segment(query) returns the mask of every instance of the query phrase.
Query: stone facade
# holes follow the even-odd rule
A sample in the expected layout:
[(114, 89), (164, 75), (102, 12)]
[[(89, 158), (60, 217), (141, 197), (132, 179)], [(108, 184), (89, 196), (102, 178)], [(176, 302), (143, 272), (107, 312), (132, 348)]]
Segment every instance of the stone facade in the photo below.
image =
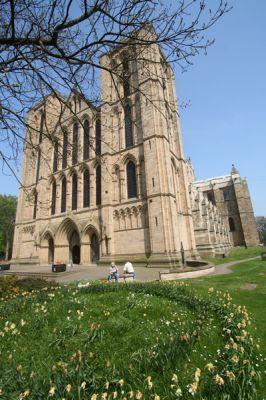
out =
[(220, 216), (223, 220), (226, 228), (230, 233), (230, 242), (235, 246), (255, 246), (259, 245), (259, 239), (251, 200), (246, 180), (241, 178), (239, 173), (233, 165), (230, 175), (223, 176), (200, 181), (196, 181), (192, 183), (193, 190), (200, 191), (204, 197), (206, 202), (207, 201), (212, 204), (217, 210)]
[[(23, 184), (19, 194), (13, 249), (13, 264), (24, 264), (45, 265), (52, 262), (67, 263), (71, 258), (74, 263), (89, 265), (96, 262), (103, 266), (111, 261), (122, 263), (129, 259), (136, 265), (154, 267), (167, 265), (179, 267), (183, 248), (187, 259), (199, 259), (199, 252), (203, 255), (216, 255), (224, 252), (231, 244), (225, 220), (228, 216), (218, 201), (216, 206), (205, 197), (211, 183), (193, 181), (183, 150), (173, 73), (166, 61), (159, 46), (155, 44), (135, 54), (128, 60), (124, 47), (101, 56), (101, 108), (95, 107), (77, 92), (73, 91), (67, 99), (55, 94), (47, 97), (43, 102), (32, 108), (28, 116), (30, 129), (26, 132), (26, 145), (24, 151), (21, 180)], [(242, 224), (250, 225), (253, 216), (251, 204), (247, 200), (247, 187), (240, 183), (241, 179), (238, 175), (232, 177), (235, 196), (241, 204), (238, 214)], [(249, 229), (249, 234), (245, 234), (246, 243), (257, 243), (255, 232)], [(245, 187), (245, 203), (241, 199)], [(108, 68), (117, 72), (113, 75), (109, 73)], [(236, 234), (231, 234), (231, 240), (235, 241)], [(243, 211), (248, 206), (251, 212)]]
[[(35, 124), (36, 132), (32, 129), (27, 132), (34, 144), (25, 148), (22, 172), (22, 184), (28, 188), (28, 195), (22, 188), (19, 195), (13, 251), (13, 263), (47, 264), (51, 261), (65, 263), (72, 258), (74, 262), (88, 265), (96, 261), (102, 266), (112, 260), (121, 263), (130, 258), (136, 265), (159, 266), (165, 265), (176, 266), (180, 264), (181, 248), (185, 249), (186, 257), (192, 259), (198, 257), (195, 241), (188, 185), (186, 160), (183, 152), (173, 74), (158, 45), (151, 45), (145, 53), (145, 63), (136, 56), (128, 65), (130, 76), (130, 91), (118, 76), (111, 76), (107, 68), (122, 68), (125, 54), (118, 50), (102, 56), (101, 88), (102, 104), (101, 109), (95, 108), (77, 93), (73, 93), (67, 100), (71, 107), (65, 107), (57, 96), (51, 96), (30, 111), (29, 117), (31, 126)], [(88, 158), (84, 158), (85, 120), (89, 131), (90, 150)], [(85, 179), (89, 179), (89, 205), (84, 206)], [(68, 136), (67, 164), (64, 153), (64, 135)], [(77, 147), (78, 151), (73, 162), (73, 151)], [(74, 130), (77, 129), (78, 145), (75, 140)], [(130, 120), (125, 116), (130, 108)], [(101, 124), (101, 131), (97, 133), (97, 125)], [(43, 112), (46, 123), (42, 125)], [(101, 149), (99, 153), (99, 133)], [(55, 160), (55, 148), (58, 155)]]
[(194, 183), (195, 179), (194, 170), (191, 162), (189, 159), (187, 162), (189, 185), (189, 189), (192, 206), (192, 212), (194, 231), (197, 250), (202, 257), (221, 257), (225, 255), (232, 246), (229, 231), (225, 222), (219, 211), (213, 202), (209, 201), (202, 191)]

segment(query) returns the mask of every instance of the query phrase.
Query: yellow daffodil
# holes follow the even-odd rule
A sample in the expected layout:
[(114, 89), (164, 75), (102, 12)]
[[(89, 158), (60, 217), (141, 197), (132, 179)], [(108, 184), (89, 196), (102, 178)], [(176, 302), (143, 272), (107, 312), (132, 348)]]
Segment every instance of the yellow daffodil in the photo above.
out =
[(217, 384), (221, 386), (224, 385), (224, 381), (222, 377), (221, 378), (218, 374), (216, 375), (215, 375), (213, 379)]
[(54, 396), (56, 389), (54, 386), (52, 386), (49, 391), (49, 396)]
[(84, 390), (86, 386), (86, 382), (84, 380), (81, 384), (81, 389), (83, 389)]
[(66, 387), (66, 391), (69, 393), (70, 392), (72, 388), (71, 384), (68, 384)]
[(226, 375), (229, 379), (230, 380), (234, 380), (235, 378), (235, 374), (234, 373), (230, 371), (226, 371)]

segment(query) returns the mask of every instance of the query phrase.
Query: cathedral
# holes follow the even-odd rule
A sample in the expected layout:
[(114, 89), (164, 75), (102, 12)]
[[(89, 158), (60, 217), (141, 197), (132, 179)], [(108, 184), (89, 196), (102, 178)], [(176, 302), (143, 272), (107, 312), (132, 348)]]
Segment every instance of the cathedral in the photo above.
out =
[(55, 93), (49, 95), (29, 111), (25, 146), (14, 236), (12, 265), (47, 265), (52, 263), (65, 264), (72, 260), (74, 264), (102, 266), (114, 261), (119, 265), (130, 259), (135, 266), (160, 267), (166, 266), (175, 267), (180, 266), (182, 252), (187, 260), (224, 255), (232, 245), (256, 245), (258, 241), (251, 201), (246, 184), (235, 169), (228, 176), (204, 181), (196, 181), (192, 164), (186, 160), (183, 150), (173, 72), (167, 63), (159, 45), (153, 44), (130, 57), (126, 46), (116, 48), (101, 56), (101, 107), (95, 106), (75, 89), (67, 98)]

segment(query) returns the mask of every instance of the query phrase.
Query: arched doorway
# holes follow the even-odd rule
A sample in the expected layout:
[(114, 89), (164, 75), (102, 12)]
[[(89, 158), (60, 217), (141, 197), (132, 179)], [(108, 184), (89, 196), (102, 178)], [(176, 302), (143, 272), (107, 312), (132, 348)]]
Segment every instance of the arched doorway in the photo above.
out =
[(80, 246), (76, 245), (74, 245), (72, 249), (72, 259), (74, 264), (79, 264), (80, 262)]
[(91, 262), (95, 263), (96, 262), (99, 260), (99, 241), (98, 237), (94, 232), (91, 237), (90, 251), (91, 257)]
[(79, 264), (80, 262), (80, 239), (78, 233), (75, 231), (73, 231), (69, 239), (69, 251), (70, 259), (72, 259), (74, 265), (75, 264)]
[(50, 264), (54, 262), (54, 243), (53, 238), (50, 237), (48, 241), (48, 263)]

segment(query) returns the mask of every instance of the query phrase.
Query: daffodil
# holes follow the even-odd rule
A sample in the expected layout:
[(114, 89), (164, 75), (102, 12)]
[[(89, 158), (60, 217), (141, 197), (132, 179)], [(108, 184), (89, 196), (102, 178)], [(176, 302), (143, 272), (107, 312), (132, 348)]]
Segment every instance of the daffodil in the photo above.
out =
[(221, 378), (218, 374), (214, 376), (213, 380), (220, 386), (224, 385), (224, 381), (222, 377)]
[(81, 384), (81, 389), (83, 389), (84, 390), (86, 386), (86, 382), (84, 380)]
[(226, 371), (226, 375), (229, 379), (230, 380), (234, 380), (235, 378), (235, 374), (234, 373), (230, 371)]
[(69, 393), (71, 391), (72, 387), (71, 383), (70, 385), (69, 383), (66, 387), (66, 391)]
[(147, 379), (148, 384), (148, 388), (151, 389), (153, 386), (152, 379), (151, 381), (151, 376), (148, 376)]
[(50, 397), (54, 396), (56, 390), (55, 386), (52, 386), (49, 391), (49, 396), (52, 396)]

